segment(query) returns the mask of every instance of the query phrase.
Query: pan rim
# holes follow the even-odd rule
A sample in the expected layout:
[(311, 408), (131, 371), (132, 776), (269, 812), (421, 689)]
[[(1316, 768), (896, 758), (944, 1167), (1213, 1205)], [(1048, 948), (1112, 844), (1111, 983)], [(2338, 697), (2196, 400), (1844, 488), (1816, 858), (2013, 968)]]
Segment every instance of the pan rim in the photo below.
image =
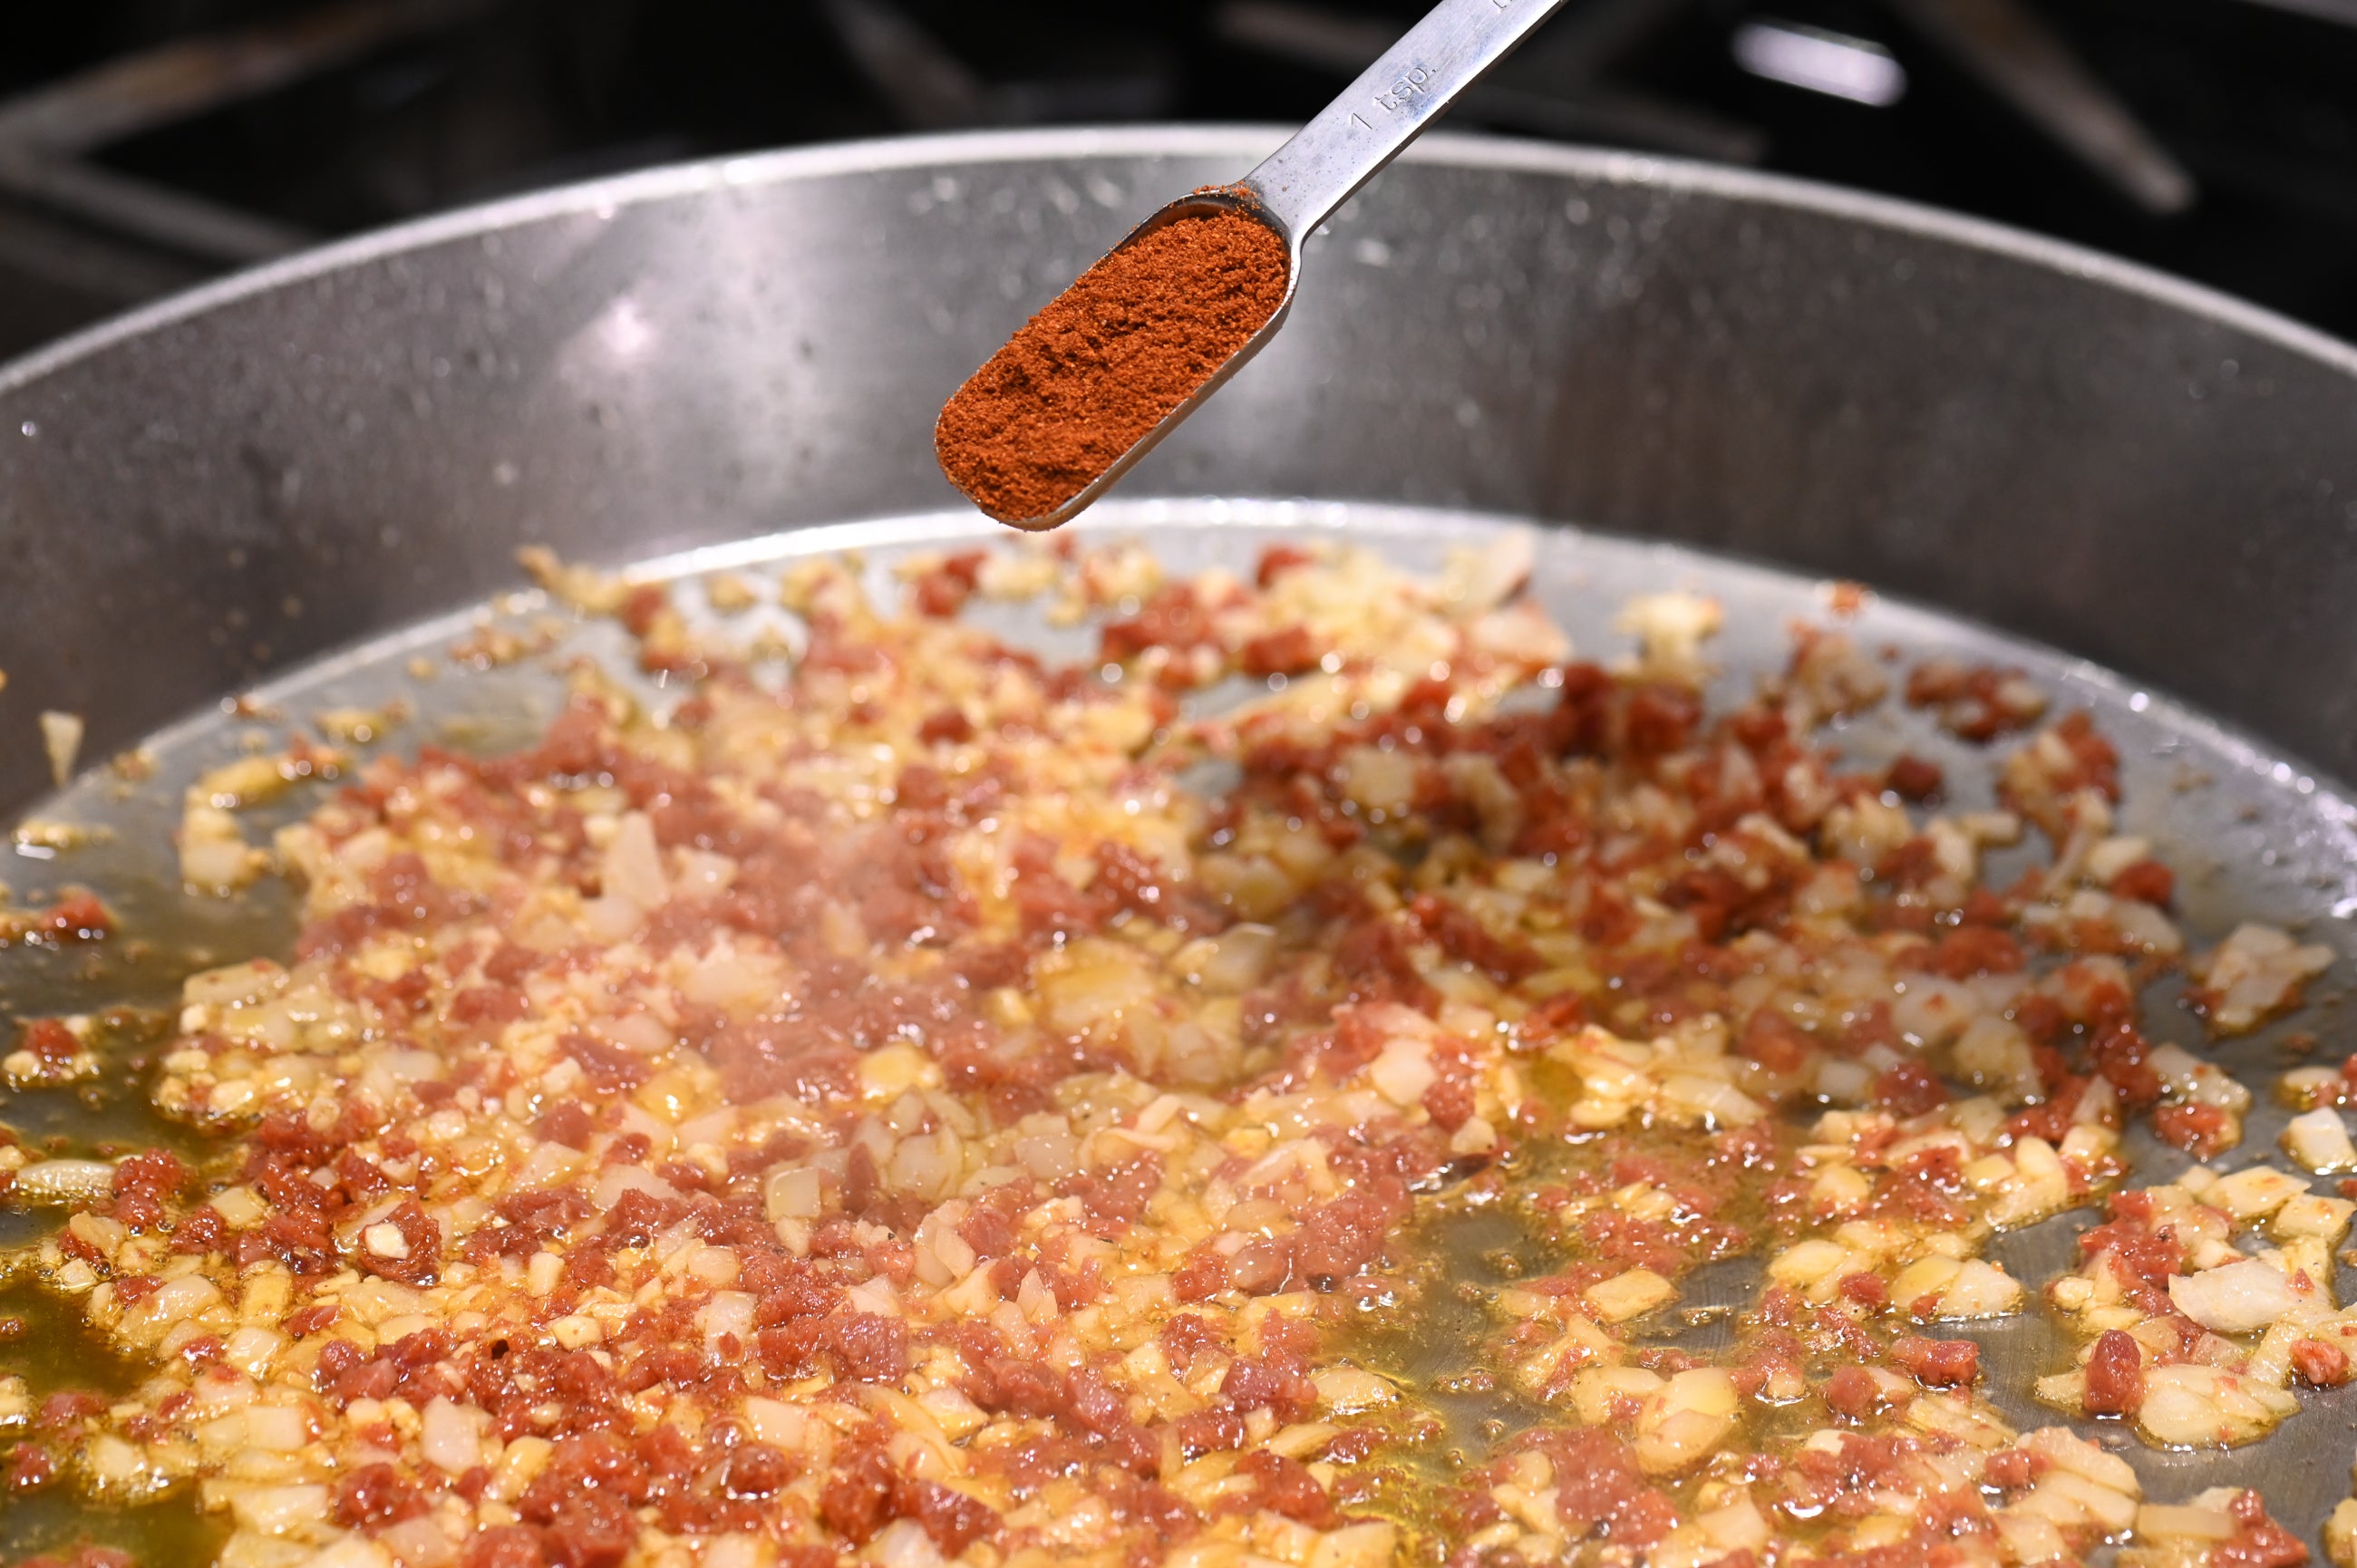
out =
[[(1233, 156), (1242, 164), (1267, 153), (1289, 133), (1282, 126), (1168, 124), (1033, 129), (869, 138), (684, 162), (475, 204), (368, 231), (227, 274), (107, 319), (0, 366), (0, 397), (18, 392), (55, 371), (156, 330), (284, 287), (455, 241), (500, 233), (553, 219), (599, 214), (714, 190), (767, 187), (856, 173), (1084, 157)], [(1804, 178), (1670, 156), (1460, 132), (1438, 132), (1418, 140), (1400, 161), (1425, 166), (1550, 175), (1802, 211), (1937, 241), (2132, 295), (2261, 339), (2357, 381), (2357, 347), (2220, 290), (2094, 249), (1928, 205)]]

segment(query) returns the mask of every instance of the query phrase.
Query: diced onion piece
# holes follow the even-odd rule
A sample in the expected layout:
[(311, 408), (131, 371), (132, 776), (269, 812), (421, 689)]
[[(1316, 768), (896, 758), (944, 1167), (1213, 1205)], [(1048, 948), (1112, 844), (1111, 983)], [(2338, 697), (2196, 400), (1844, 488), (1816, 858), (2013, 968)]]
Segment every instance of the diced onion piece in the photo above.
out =
[(1387, 1568), (1394, 1560), (1396, 1549), (1396, 1528), (1388, 1521), (1371, 1520), (1344, 1526), (1323, 1533), (1312, 1550), (1307, 1568)]
[(913, 1520), (900, 1519), (887, 1526), (869, 1544), (866, 1552), (881, 1568), (936, 1568), (945, 1561), (923, 1528)]
[(2179, 1311), (2203, 1326), (2222, 1334), (2244, 1334), (2261, 1329), (2298, 1306), (2301, 1299), (2283, 1274), (2264, 1262), (2250, 1259), (2169, 1280), (2169, 1294)]
[(2191, 1365), (2172, 1365), (2147, 1369), (2145, 1399), (2136, 1412), (2141, 1427), (2158, 1443), (2184, 1446), (2213, 1446), (2222, 1443), (2226, 1426), (2215, 1398), (2219, 1378), (2216, 1369)]
[(1665, 1414), (1652, 1430), (1640, 1434), (1634, 1445), (1640, 1466), (1651, 1474), (1673, 1474), (1702, 1462), (1717, 1449), (1733, 1425), (1733, 1415), (1720, 1415), (1690, 1409), (1675, 1409)]
[(1738, 1495), (1737, 1500), (1699, 1516), (1693, 1522), (1712, 1545), (1724, 1552), (1765, 1551), (1771, 1538), (1770, 1525), (1748, 1497)]
[(481, 1462), (481, 1446), (474, 1412), (438, 1395), (420, 1413), (420, 1453), (427, 1463), (449, 1475), (459, 1476)]
[(1355, 746), (1346, 750), (1339, 765), (1339, 784), (1345, 798), (1364, 810), (1395, 815), (1405, 812), (1415, 802), (1417, 786), (1418, 759), (1413, 753), (1401, 749), (1388, 750), (1370, 746)]
[(1724, 612), (1719, 601), (1682, 589), (1634, 596), (1624, 604), (1613, 621), (1614, 628), (1639, 639), (1641, 662), (1650, 671), (1675, 674), (1692, 671), (1699, 668), (1701, 645), (1717, 635), (1724, 622)]
[(81, 1159), (57, 1159), (33, 1162), (18, 1169), (8, 1196), (19, 1204), (82, 1205), (97, 1203), (111, 1195), (114, 1166), (108, 1162)]
[(2169, 1537), (2190, 1538), (2202, 1541), (2222, 1541), (2232, 1539), (2240, 1528), (2231, 1514), (2220, 1510), (2184, 1505), (2145, 1504), (2137, 1511), (2135, 1529), (2140, 1538)]
[(1739, 1395), (1731, 1375), (1724, 1369), (1716, 1368), (1698, 1368), (1677, 1373), (1669, 1379), (1663, 1396), (1665, 1409), (1688, 1410), (1717, 1416), (1734, 1416), (1739, 1406)]
[(1970, 1319), (2004, 1316), (2018, 1310), (2024, 1294), (2021, 1283), (1993, 1265), (1978, 1259), (1967, 1259), (1959, 1263), (1956, 1274), (1942, 1291), (1937, 1316), (1945, 1319)]
[(1620, 1323), (1667, 1304), (1676, 1296), (1675, 1287), (1667, 1279), (1647, 1269), (1635, 1269), (1589, 1286), (1583, 1295), (1589, 1305), (1608, 1323)]
[(1584, 1369), (1573, 1380), (1572, 1399), (1582, 1423), (1588, 1425), (1604, 1426), (1614, 1422), (1614, 1410), (1624, 1401), (1642, 1402), (1658, 1393), (1666, 1381), (1659, 1375), (1644, 1369), (1631, 1367), (1601, 1367)]
[(734, 1336), (740, 1341), (749, 1341), (752, 1337), (758, 1298), (745, 1292), (721, 1291), (711, 1296), (697, 1313), (698, 1323), (708, 1340), (716, 1340), (725, 1336)]
[(2047, 1462), (2053, 1468), (2075, 1474), (2108, 1489), (2135, 1495), (2141, 1487), (2135, 1470), (2126, 1459), (2062, 1427), (2047, 1427), (2037, 1430), (2022, 1439), (2021, 1445)]
[(2294, 1002), (2303, 983), (2328, 969), (2335, 954), (2323, 944), (2297, 944), (2292, 937), (2279, 929), (2247, 921), (2236, 929), (2198, 968), (2198, 976), (2209, 995), (2211, 1023), (2220, 1034), (2235, 1034), (2248, 1030), (2274, 1012)]
[(2282, 1137), (2286, 1150), (2298, 1164), (2313, 1174), (2357, 1169), (2357, 1147), (2337, 1110), (2320, 1107), (2291, 1118)]
[(596, 940), (608, 944), (621, 941), (636, 931), (643, 921), (644, 910), (633, 901), (618, 896), (608, 896), (583, 900), (581, 907), (581, 918), (584, 929)]
[(1431, 1062), (1429, 1046), (1422, 1040), (1394, 1040), (1387, 1044), (1368, 1069), (1368, 1081), (1391, 1103), (1404, 1108), (1416, 1104), (1438, 1077)]
[(2328, 1520), (2322, 1532), (2329, 1557), (2337, 1568), (2351, 1568), (2357, 1563), (2357, 1497), (2340, 1501)]
[(761, 1397), (749, 1397), (745, 1406), (748, 1423), (755, 1437), (789, 1452), (799, 1452), (807, 1446), (809, 1418), (802, 1407)]
[(1192, 975), (1205, 989), (1220, 994), (1239, 994), (1260, 983), (1276, 955), (1278, 938), (1274, 927), (1241, 922), (1205, 944)]
[(63, 789), (72, 777), (75, 762), (85, 733), (85, 722), (81, 715), (66, 712), (44, 711), (38, 716), (45, 750), (56, 787)]
[(377, 1543), (384, 1548), (403, 1568), (444, 1568), (456, 1559), (456, 1552), (437, 1522), (430, 1516), (419, 1516), (387, 1528), (377, 1538)]
[(244, 1442), (249, 1448), (274, 1453), (291, 1453), (301, 1449), (310, 1439), (303, 1411), (290, 1406), (253, 1405), (244, 1412)]
[(601, 863), (602, 891), (608, 896), (625, 898), (643, 911), (658, 908), (670, 898), (670, 891), (651, 818), (644, 811), (631, 811), (621, 817), (612, 839), (605, 848)]
[(2269, 1166), (2255, 1165), (2217, 1179), (2201, 1194), (2203, 1202), (2226, 1210), (2239, 1220), (2248, 1221), (2266, 1217), (2307, 1189), (2304, 1181)]
[(592, 1205), (601, 1212), (611, 1210), (628, 1191), (641, 1191), (666, 1201), (677, 1199), (677, 1189), (641, 1167), (633, 1165), (611, 1165), (601, 1171), (592, 1191)]
[(813, 1219), (820, 1215), (822, 1205), (820, 1172), (811, 1167), (786, 1167), (771, 1171), (764, 1181), (765, 1214), (771, 1220), (787, 1218)]
[(231, 1494), (231, 1508), (238, 1524), (264, 1535), (285, 1535), (311, 1529), (327, 1522), (330, 1499), (328, 1487), (317, 1484), (244, 1487)]
[(1334, 1414), (1350, 1414), (1392, 1403), (1397, 1399), (1396, 1391), (1385, 1380), (1372, 1372), (1351, 1367), (1331, 1367), (1315, 1373), (1312, 1380), (1318, 1391), (1320, 1402)]
[(1478, 547), (1459, 547), (1450, 552), (1438, 585), (1443, 600), (1461, 618), (1479, 616), (1506, 602), (1527, 583), (1536, 561), (1535, 532), (1523, 526), (1501, 530)]

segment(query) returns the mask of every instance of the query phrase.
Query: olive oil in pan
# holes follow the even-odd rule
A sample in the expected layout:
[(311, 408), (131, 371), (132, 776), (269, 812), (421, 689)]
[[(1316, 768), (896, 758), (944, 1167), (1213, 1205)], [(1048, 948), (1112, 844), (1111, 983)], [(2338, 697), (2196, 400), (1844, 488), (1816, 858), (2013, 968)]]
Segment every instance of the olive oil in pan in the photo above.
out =
[[(96, 1509), (78, 1503), (69, 1484), (35, 1491), (12, 1483), (0, 1507), (0, 1559), (8, 1561), (91, 1541), (129, 1552), (145, 1564), (196, 1563), (210, 1561), (226, 1532), (220, 1522), (199, 1515), (194, 1496), (186, 1490), (142, 1507)], [(41, 1402), (60, 1391), (115, 1396), (134, 1391), (145, 1374), (145, 1369), (114, 1352), (102, 1337), (87, 1330), (74, 1305), (23, 1279), (0, 1283), (0, 1377), (24, 1379), (32, 1404), (22, 1425), (0, 1426), (0, 1444), (14, 1441), (38, 1422)]]
[(143, 1565), (205, 1564), (214, 1561), (229, 1533), (226, 1520), (201, 1513), (193, 1492), (184, 1489), (151, 1504), (127, 1509), (94, 1509), (76, 1503), (69, 1490), (54, 1489), (9, 1498), (0, 1505), (0, 1557), (11, 1561), (39, 1554), (69, 1557), (73, 1549), (86, 1543), (124, 1551)]

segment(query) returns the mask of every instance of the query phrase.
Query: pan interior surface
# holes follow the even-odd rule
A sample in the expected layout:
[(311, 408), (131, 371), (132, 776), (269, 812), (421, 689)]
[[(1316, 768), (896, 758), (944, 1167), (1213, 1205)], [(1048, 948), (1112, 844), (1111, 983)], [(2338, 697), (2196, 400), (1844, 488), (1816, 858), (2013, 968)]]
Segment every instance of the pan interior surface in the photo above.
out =
[[(1795, 623), (1840, 628), (1896, 674), (1933, 654), (2021, 670), (2050, 697), (2054, 714), (2085, 708), (2121, 753), (2121, 832), (2147, 836), (2178, 875), (2177, 907), (2191, 950), (2211, 946), (2244, 919), (2264, 920), (2334, 948), (2337, 961), (2301, 1009), (2217, 1047), (2164, 983), (2148, 1001), (2147, 1032), (2222, 1063), (2255, 1093), (2242, 1144), (2214, 1163), (2223, 1170), (2273, 1158), (2287, 1113), (2273, 1092), (2276, 1076), (2298, 1063), (2334, 1065), (2352, 1047), (2333, 993), (2351, 975), (2350, 917), (2357, 912), (2357, 823), (2338, 786), (2218, 723), (2081, 660), (1921, 607), (1697, 552), (1483, 514), (1372, 505), (1239, 501), (1106, 503), (1076, 530), (1087, 544), (1134, 537), (1175, 574), (1222, 568), (1244, 575), (1265, 545), (1322, 540), (1369, 547), (1412, 571), (1439, 572), (1449, 551), (1512, 528), (1535, 527), (1537, 561), (1528, 589), (1570, 635), (1579, 657), (1609, 663), (1632, 647), (1615, 618), (1632, 596), (1684, 588), (1721, 603), (1727, 629), (1710, 647), (1715, 706), (1786, 666)], [(230, 900), (183, 893), (171, 845), (185, 789), (201, 774), (328, 710), (407, 711), (359, 755), (436, 746), (486, 754), (526, 746), (563, 707), (565, 665), (584, 656), (630, 676), (656, 705), (679, 695), (631, 670), (629, 640), (608, 621), (582, 619), (533, 592), (388, 635), (306, 668), (155, 736), (134, 767), (95, 767), (30, 812), (6, 880), (22, 907), (78, 885), (98, 890), (122, 920), (117, 939), (81, 948), (17, 947), (0, 954), (0, 1006), (11, 1019), (132, 1004), (168, 1009), (185, 973), (248, 957), (289, 955), (295, 899), (273, 878)], [(2281, 1523), (2311, 1542), (2349, 1487), (2357, 1402), (2346, 1390), (2313, 1394), (2272, 1438), (2229, 1452), (2159, 1452), (2112, 1423), (2079, 1426), (2134, 1464), (2152, 1501), (2174, 1503), (2212, 1485), (2256, 1487)], [(858, 551), (877, 596), (897, 591), (892, 563), (913, 553), (1017, 544), (970, 515), (914, 517), (805, 530), (645, 564), (637, 577), (674, 583), (690, 620), (712, 612), (706, 585), (725, 575), (758, 579), (812, 555)], [(4, 1119), (23, 1141), (72, 1153), (197, 1143), (146, 1108), (151, 1061), (127, 1047), (93, 1085), (13, 1094)], [(88, 1536), (180, 1562), (210, 1540), (185, 1490), (138, 1509), (80, 1512), (49, 1499), (0, 1509), (0, 1557), (12, 1558)], [(1893, 697), (1832, 733), (1847, 765), (1867, 769), (1910, 752), (1943, 767), (1952, 810), (1993, 807), (1994, 750), (1959, 741)], [(2071, 1342), (2044, 1307), (1962, 1331), (1983, 1345), (1986, 1391), (2023, 1428), (2061, 1421), (2028, 1397), (2030, 1380), (2066, 1364)], [(89, 1371), (84, 1346), (21, 1279), (0, 1311), (26, 1316), (35, 1330), (0, 1344), (0, 1372), (27, 1377), (36, 1393)], [(1990, 1251), (2019, 1279), (2041, 1282), (2069, 1265), (2095, 1211), (2084, 1208), (2004, 1236)], [(1403, 1342), (1377, 1348), (1400, 1377), (1445, 1380), (1469, 1333), (1452, 1296), (1435, 1292), (1430, 1320)], [(1034, 607), (975, 603), (964, 613), (1010, 642), (1058, 660), (1085, 658), (1096, 648), (1093, 625), (1054, 625)], [(1512, 1238), (1469, 1227), (1415, 1240), (1453, 1280), (1501, 1284), (1522, 1267)], [(1697, 1307), (1745, 1307), (1760, 1284), (1756, 1259), (1709, 1270), (1685, 1298)], [(2137, 1186), (2167, 1180), (2188, 1162), (2133, 1123), (2126, 1147)], [(1468, 1434), (1512, 1414), (1478, 1394), (1434, 1394), (1432, 1403)], [(252, 828), (299, 818), (336, 786), (328, 779), (242, 814)], [(22, 1246), (55, 1225), (55, 1210), (0, 1210), (0, 1245)], [(1720, 1321), (1702, 1312), (1684, 1330), (1704, 1344)]]

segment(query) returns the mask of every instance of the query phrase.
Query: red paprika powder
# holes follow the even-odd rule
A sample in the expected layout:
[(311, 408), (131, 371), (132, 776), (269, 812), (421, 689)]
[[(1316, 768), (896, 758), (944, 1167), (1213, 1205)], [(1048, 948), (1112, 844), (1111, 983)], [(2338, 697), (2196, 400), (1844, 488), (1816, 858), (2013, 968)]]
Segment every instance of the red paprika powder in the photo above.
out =
[(1045, 516), (1080, 492), (1221, 368), (1273, 317), (1285, 297), (1289, 268), (1286, 242), (1270, 228), (1243, 212), (1218, 207), (1178, 217), (1105, 256), (1040, 312), (968, 380), (942, 410), (935, 431), (936, 453), (943, 471), (983, 511), (1002, 521), (1023, 522)]

